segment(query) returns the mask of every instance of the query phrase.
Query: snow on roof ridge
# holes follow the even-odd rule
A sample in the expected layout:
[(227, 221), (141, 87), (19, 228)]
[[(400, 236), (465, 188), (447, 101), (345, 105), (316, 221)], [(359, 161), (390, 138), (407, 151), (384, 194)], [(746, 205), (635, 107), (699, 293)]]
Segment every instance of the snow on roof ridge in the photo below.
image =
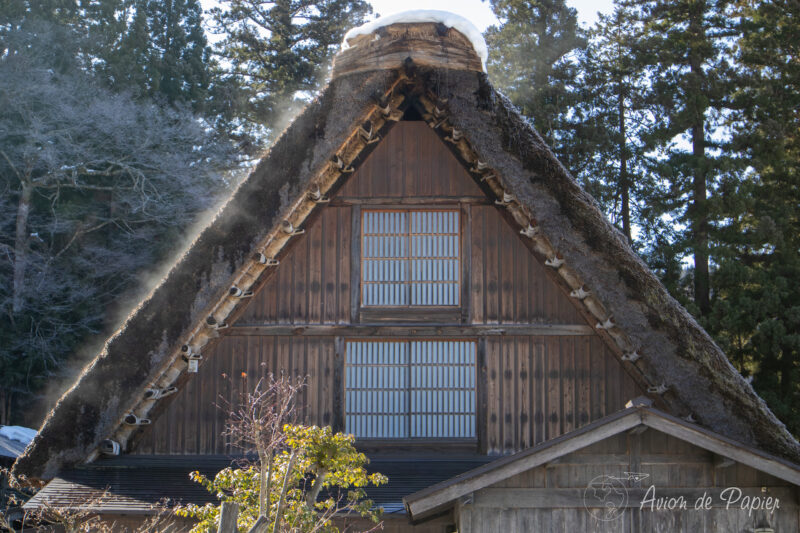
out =
[(486, 69), (486, 64), (488, 57), (488, 49), (485, 41), (479, 30), (467, 19), (459, 15), (450, 12), (437, 10), (409, 10), (390, 14), (351, 29), (345, 34), (342, 44), (342, 49), (345, 50), (349, 48), (348, 40), (358, 36), (371, 34), (379, 28), (399, 23), (422, 23), (426, 22), (441, 23), (462, 33), (471, 43), (473, 48), (481, 60), (484, 72)]

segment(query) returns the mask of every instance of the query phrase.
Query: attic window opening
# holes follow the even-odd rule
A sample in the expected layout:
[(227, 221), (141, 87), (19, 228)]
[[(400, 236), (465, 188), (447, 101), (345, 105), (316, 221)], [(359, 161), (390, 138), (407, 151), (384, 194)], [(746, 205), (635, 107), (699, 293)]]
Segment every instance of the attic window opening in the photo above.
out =
[(441, 210), (367, 210), (362, 213), (362, 226), (361, 305), (366, 307), (373, 306), (399, 307), (428, 306), (445, 306), (454, 307), (460, 305), (460, 218), (458, 209)]
[(476, 344), (474, 340), (384, 340), (380, 341), (347, 341), (346, 347), (345, 398), (345, 417), (346, 431), (362, 438), (394, 439), (417, 438), (474, 438), (476, 434), (475, 419), (476, 391)]

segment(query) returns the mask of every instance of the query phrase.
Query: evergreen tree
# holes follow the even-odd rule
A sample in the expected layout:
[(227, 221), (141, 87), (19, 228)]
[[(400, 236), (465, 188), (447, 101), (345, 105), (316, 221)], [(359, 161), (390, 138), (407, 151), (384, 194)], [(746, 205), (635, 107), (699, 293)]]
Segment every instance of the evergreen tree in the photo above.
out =
[(215, 31), (224, 36), (216, 50), (223, 66), (223, 84), (227, 84), (228, 111), (236, 126), (245, 130), (252, 125), (258, 126), (267, 137), (278, 131), (304, 97), (315, 90), (327, 73), (325, 69), (348, 29), (362, 23), (372, 8), (363, 0), (226, 0), (210, 11)]
[[(212, 63), (203, 27), (202, 10), (198, 0), (8, 0), (8, 6), (0, 11), (0, 40), (4, 32), (26, 31), (34, 35), (41, 24), (46, 28), (48, 42), (52, 42), (57, 33), (64, 37), (50, 53), (60, 56), (63, 63), (52, 61), (53, 68), (80, 69), (93, 73), (115, 91), (126, 91), (138, 97), (147, 97), (171, 104), (188, 105), (196, 111), (204, 111), (212, 77)], [(42, 55), (39, 46), (36, 53)]]
[(737, 58), (740, 89), (734, 98), (736, 112), (731, 115), (735, 150), (743, 155), (749, 172), (731, 197), (726, 227), (730, 245), (713, 279), (718, 294), (709, 328), (741, 371), (754, 374), (753, 386), (795, 434), (800, 433), (800, 282), (800, 107), (800, 40), (800, 5), (796, 2), (743, 0), (737, 7), (741, 25)]
[(103, 74), (110, 79), (114, 88), (127, 90), (166, 101), (171, 104), (177, 102), (189, 104), (196, 110), (203, 110), (211, 79), (210, 52), (202, 25), (202, 10), (198, 0), (133, 0), (128, 9), (105, 13), (106, 27), (116, 27), (119, 17), (126, 21), (126, 26), (117, 46), (112, 46), (106, 51), (98, 51), (98, 55), (105, 60), (103, 64)]
[(643, 70), (637, 63), (632, 45), (639, 37), (643, 26), (618, 5), (612, 15), (602, 16), (589, 34), (590, 43), (579, 55), (579, 77), (576, 101), (572, 117), (576, 134), (569, 151), (574, 153), (571, 170), (599, 202), (613, 223), (618, 225), (629, 241), (633, 243), (633, 225), (649, 234), (661, 231), (665, 228), (652, 228), (659, 223), (649, 217), (653, 198), (657, 197), (654, 173), (650, 171), (641, 135), (653, 121), (641, 97), (647, 86)]
[(586, 45), (578, 26), (575, 8), (568, 8), (564, 0), (491, 0), (492, 9), (502, 25), (489, 27), (485, 35), (490, 51), (488, 70), (494, 82), (532, 122), (536, 129), (569, 169), (574, 156), (571, 147), (576, 138), (568, 115), (576, 101), (574, 87), (577, 71), (573, 53)]
[[(665, 212), (652, 214), (653, 219), (666, 217), (678, 230), (675, 241), (661, 243), (670, 248), (666, 255), (681, 261), (684, 256), (691, 256), (694, 262), (692, 299), (690, 303), (700, 316), (708, 316), (711, 310), (711, 293), (710, 276), (713, 230), (718, 218), (708, 197), (714, 194), (729, 166), (727, 155), (720, 150), (724, 147), (715, 138), (723, 124), (730, 97), (728, 39), (735, 35), (726, 12), (728, 0), (678, 0), (670, 3), (657, 0), (629, 0), (621, 4), (636, 15), (643, 25), (642, 38), (635, 44), (637, 60), (646, 68), (650, 78), (648, 102), (657, 121), (644, 138), (648, 147), (657, 151), (660, 157), (659, 175), (670, 184), (663, 198)], [(652, 250), (654, 256), (664, 255), (662, 251)]]

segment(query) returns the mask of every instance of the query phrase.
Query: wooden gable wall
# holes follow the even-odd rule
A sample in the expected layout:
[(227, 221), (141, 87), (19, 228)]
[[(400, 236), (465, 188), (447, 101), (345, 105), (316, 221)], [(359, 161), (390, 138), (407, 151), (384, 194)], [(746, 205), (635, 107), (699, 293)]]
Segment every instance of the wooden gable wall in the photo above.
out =
[[(319, 425), (336, 424), (341, 404), (336, 402), (336, 365), (349, 327), (367, 327), (356, 311), (357, 301), (350, 288), (355, 284), (351, 254), (359, 236), (353, 234), (362, 208), (407, 205), (457, 206), (462, 212), (462, 257), (468, 282), (464, 287), (460, 335), (479, 338), (478, 428), (481, 449), (490, 453), (508, 453), (550, 439), (624, 407), (626, 401), (642, 393), (580, 313), (566, 292), (547, 277), (546, 268), (529, 252), (515, 228), (511, 227), (439, 138), (422, 122), (399, 122), (306, 229), (269, 279), (260, 289), (212, 353), (204, 354), (206, 360), (137, 443), (133, 453), (195, 454), (228, 453), (232, 451), (219, 435), (225, 423), (225, 413), (216, 406), (221, 400), (235, 401), (241, 388), (251, 387), (268, 372), (307, 377), (308, 385), (301, 396), (306, 422)], [(486, 324), (509, 327), (562, 325), (548, 334), (510, 330), (503, 336), (485, 334)], [(324, 328), (313, 334), (295, 328), (303, 325), (332, 328), (327, 335)], [(484, 325), (484, 331), (471, 333), (470, 326)], [(290, 325), (277, 334), (271, 326)]]
[[(746, 532), (770, 524), (775, 531), (797, 531), (800, 523), (800, 509), (797, 502), (797, 488), (790, 483), (740, 463), (721, 462), (721, 458), (691, 443), (653, 429), (642, 432), (628, 432), (615, 435), (542, 466), (537, 467), (475, 492), (471, 504), (460, 508), (458, 532), (467, 533), (501, 531), (511, 533), (526, 533), (530, 531), (565, 531), (583, 533), (633, 531), (690, 533), (701, 532)], [(619, 514), (606, 515), (601, 501), (593, 498), (597, 493), (586, 487), (598, 485), (609, 476), (617, 478), (612, 490), (626, 491), (627, 498)], [(752, 503), (752, 497), (780, 499), (779, 507), (771, 514), (763, 509), (741, 508), (745, 497)], [(658, 503), (647, 498), (647, 491), (652, 485), (655, 498), (685, 498), (686, 511), (674, 505), (672, 509), (658, 508)], [(721, 495), (728, 488), (739, 489), (741, 498), (728, 508), (724, 498), (735, 498), (733, 494)], [(704, 496), (711, 497), (709, 509), (695, 509), (695, 503)], [(631, 472), (647, 476), (637, 481), (629, 478)]]

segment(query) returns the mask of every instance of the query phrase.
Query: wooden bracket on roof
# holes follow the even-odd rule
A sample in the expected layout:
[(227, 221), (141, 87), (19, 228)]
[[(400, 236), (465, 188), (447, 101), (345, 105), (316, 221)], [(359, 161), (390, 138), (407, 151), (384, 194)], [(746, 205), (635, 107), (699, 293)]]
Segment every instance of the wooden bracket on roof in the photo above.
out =
[(520, 234), (529, 238), (533, 238), (540, 233), (539, 227), (529, 223), (528, 226), (520, 230)]
[(652, 407), (653, 403), (653, 400), (645, 396), (638, 396), (628, 401), (625, 405), (626, 408), (631, 408)]
[(721, 455), (715, 454), (713, 459), (714, 469), (721, 469), (729, 467), (735, 464), (736, 461), (730, 458)]
[(621, 360), (624, 361), (633, 363), (641, 357), (635, 349), (634, 351), (626, 353), (621, 356)]

